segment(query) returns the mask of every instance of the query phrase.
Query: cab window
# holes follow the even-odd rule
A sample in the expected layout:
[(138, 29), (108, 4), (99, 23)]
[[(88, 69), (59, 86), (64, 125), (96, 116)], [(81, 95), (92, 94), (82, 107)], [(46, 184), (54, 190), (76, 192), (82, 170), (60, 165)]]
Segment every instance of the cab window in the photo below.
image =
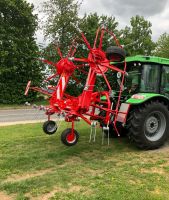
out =
[(159, 81), (160, 67), (159, 65), (151, 64), (144, 64), (142, 67), (141, 84), (140, 91), (143, 92), (154, 92), (159, 93)]
[(166, 95), (169, 96), (169, 66), (163, 66), (162, 69), (161, 83), (161, 87), (160, 90), (161, 88), (161, 93)]
[(127, 70), (128, 75), (126, 79), (126, 81), (125, 85), (127, 89), (130, 93), (137, 93), (137, 92), (139, 88), (139, 80), (140, 74), (141, 74), (139, 70), (139, 66), (135, 64), (131, 64), (133, 65), (128, 65), (128, 72)]

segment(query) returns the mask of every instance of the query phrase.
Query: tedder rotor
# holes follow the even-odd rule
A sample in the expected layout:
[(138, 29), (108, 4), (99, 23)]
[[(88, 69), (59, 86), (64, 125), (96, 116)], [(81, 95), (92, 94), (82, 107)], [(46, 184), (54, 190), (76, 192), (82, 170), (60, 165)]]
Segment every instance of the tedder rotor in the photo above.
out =
[[(64, 144), (68, 146), (71, 146), (77, 143), (79, 136), (78, 132), (74, 128), (74, 123), (80, 118), (82, 119), (90, 125), (97, 121), (99, 122), (102, 129), (109, 132), (109, 128), (112, 127), (117, 136), (121, 136), (118, 127), (118, 123), (124, 124), (126, 120), (127, 113), (129, 109), (130, 104), (121, 103), (121, 99), (124, 88), (124, 81), (127, 74), (126, 71), (125, 52), (114, 34), (106, 28), (98, 28), (94, 42), (93, 48), (89, 43), (84, 34), (80, 31), (82, 39), (88, 50), (88, 54), (87, 58), (74, 57), (77, 49), (76, 44), (76, 40), (74, 40), (67, 56), (68, 57), (63, 57), (59, 47), (57, 52), (60, 56), (60, 60), (56, 63), (43, 59), (42, 60), (43, 62), (54, 66), (57, 72), (46, 80), (47, 81), (54, 79), (59, 75), (59, 78), (56, 86), (48, 86), (47, 90), (43, 88), (29, 86), (31, 85), (31, 81), (28, 82), (25, 92), (27, 96), (29, 89), (37, 91), (49, 96), (49, 106), (46, 107), (46, 114), (49, 120), (44, 123), (43, 128), (44, 132), (48, 134), (53, 134), (57, 129), (57, 125), (54, 121), (50, 120), (50, 116), (54, 114), (64, 114), (65, 120), (67, 122), (71, 122), (73, 128), (66, 129), (61, 135), (61, 139)], [(87, 79), (82, 93), (77, 97), (71, 96), (65, 92), (70, 79), (72, 77), (75, 70), (80, 70), (83, 74), (85, 68), (88, 68)], [(117, 74), (118, 83), (119, 87), (118, 94), (116, 92), (116, 101), (112, 101), (114, 100), (112, 84), (108, 79), (107, 74), (109, 70)], [(102, 77), (105, 83), (107, 89), (102, 91), (96, 91), (96, 81), (97, 77)], [(108, 36), (110, 40), (114, 41), (115, 45), (108, 47), (106, 51), (103, 48), (103, 42), (105, 35)], [(119, 67), (114, 63), (121, 63), (123, 64)]]

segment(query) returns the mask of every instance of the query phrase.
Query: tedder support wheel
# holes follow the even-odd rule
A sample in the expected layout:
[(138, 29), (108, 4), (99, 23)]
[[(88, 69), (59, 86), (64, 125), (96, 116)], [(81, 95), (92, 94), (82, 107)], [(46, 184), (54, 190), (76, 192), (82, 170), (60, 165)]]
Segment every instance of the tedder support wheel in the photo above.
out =
[(169, 122), (168, 124), (169, 117), (169, 113), (168, 109), (162, 102), (154, 101), (153, 102), (149, 102), (145, 104), (140, 106), (134, 110), (133, 110), (131, 114), (128, 122), (129, 126), (129, 139), (135, 143), (138, 148), (147, 150), (150, 149), (154, 149), (158, 148), (164, 144), (169, 135)]
[(58, 127), (57, 126), (56, 122), (55, 122), (51, 120), (44, 122), (43, 126), (43, 130), (46, 134), (50, 135), (54, 134), (57, 130)]
[(73, 133), (72, 134), (72, 130), (71, 128), (67, 128), (69, 129), (65, 129), (62, 133), (61, 136), (61, 140), (63, 143), (64, 144), (67, 146), (71, 146), (75, 145), (78, 141), (79, 137), (79, 135), (77, 131), (73, 129)]

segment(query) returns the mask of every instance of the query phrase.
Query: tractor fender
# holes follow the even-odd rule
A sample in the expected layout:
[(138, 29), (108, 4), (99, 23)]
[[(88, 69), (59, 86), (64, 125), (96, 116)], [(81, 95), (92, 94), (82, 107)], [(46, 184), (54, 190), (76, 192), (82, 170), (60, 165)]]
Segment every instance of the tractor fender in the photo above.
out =
[(162, 101), (168, 105), (169, 105), (169, 98), (165, 96), (160, 94), (150, 93), (137, 93), (139, 94), (135, 94), (130, 97), (132, 98), (130, 98), (125, 102), (132, 105), (136, 105), (144, 103), (150, 100), (157, 100)]

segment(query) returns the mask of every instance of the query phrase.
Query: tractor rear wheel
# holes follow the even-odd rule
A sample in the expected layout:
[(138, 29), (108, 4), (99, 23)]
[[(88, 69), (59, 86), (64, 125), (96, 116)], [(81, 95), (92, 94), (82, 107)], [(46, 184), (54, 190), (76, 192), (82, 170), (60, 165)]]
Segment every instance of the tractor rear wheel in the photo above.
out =
[(57, 126), (56, 122), (51, 120), (44, 122), (43, 126), (43, 130), (46, 134), (50, 135), (54, 134), (57, 130), (58, 127)]
[(62, 132), (61, 137), (61, 139), (62, 143), (66, 145), (67, 146), (71, 146), (75, 145), (78, 141), (79, 137), (79, 135), (77, 131), (73, 129), (73, 134), (72, 131), (72, 129), (71, 128), (67, 128), (69, 129), (66, 129)]
[(150, 149), (154, 149), (158, 148), (164, 144), (169, 135), (169, 123), (167, 123), (167, 122), (169, 118), (169, 113), (168, 109), (162, 102), (154, 101), (155, 102), (150, 102), (139, 107), (134, 109), (130, 115), (128, 123), (129, 129), (129, 139), (135, 143), (138, 148), (147, 150)]

